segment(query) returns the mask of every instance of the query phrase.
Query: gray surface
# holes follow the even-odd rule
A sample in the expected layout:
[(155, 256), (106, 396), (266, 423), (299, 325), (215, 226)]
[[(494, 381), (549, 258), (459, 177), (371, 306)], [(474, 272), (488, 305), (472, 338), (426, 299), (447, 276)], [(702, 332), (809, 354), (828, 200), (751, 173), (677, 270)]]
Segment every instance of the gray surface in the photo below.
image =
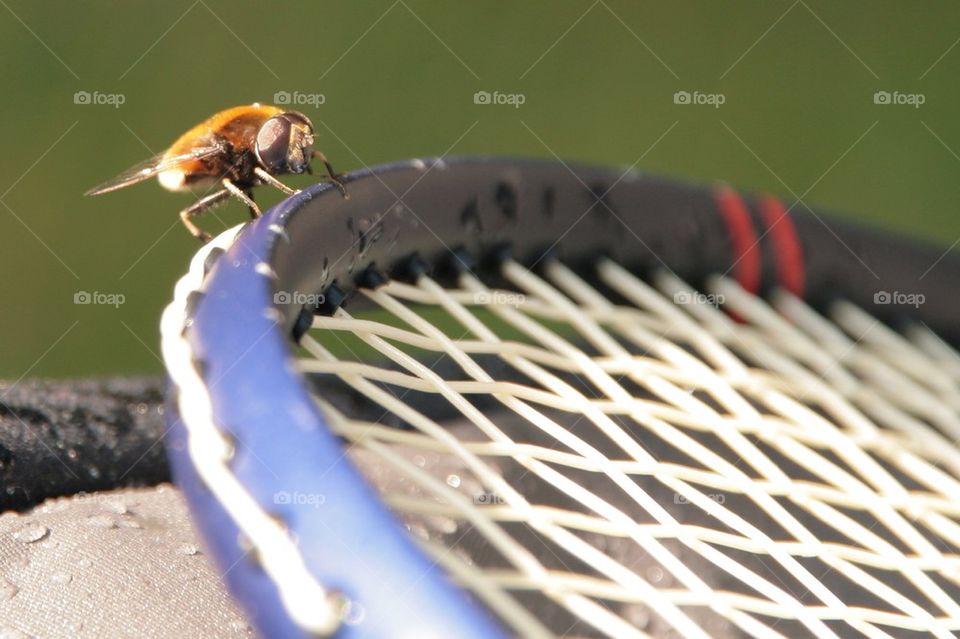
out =
[(84, 494), (48, 500), (29, 512), (0, 514), (0, 638), (161, 638), (173, 637), (248, 638), (254, 635), (233, 604), (203, 552), (191, 526), (185, 502), (175, 488), (166, 484), (151, 488)]

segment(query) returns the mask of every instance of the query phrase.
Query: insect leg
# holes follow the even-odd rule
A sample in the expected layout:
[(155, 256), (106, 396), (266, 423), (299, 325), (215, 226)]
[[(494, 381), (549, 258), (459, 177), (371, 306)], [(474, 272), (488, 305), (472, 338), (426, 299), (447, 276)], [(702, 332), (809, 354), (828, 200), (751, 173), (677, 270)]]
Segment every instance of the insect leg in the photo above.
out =
[(251, 217), (255, 219), (261, 215), (261, 210), (251, 197), (242, 189), (236, 185), (229, 179), (224, 178), (222, 183), (227, 191), (235, 197), (247, 205), (250, 211)]
[(332, 166), (322, 152), (314, 149), (312, 152), (312, 157), (319, 158), (323, 163), (331, 180), (336, 184), (342, 195), (345, 199), (349, 199), (349, 195), (346, 190), (345, 186), (341, 180), (341, 176), (335, 172)]
[[(249, 200), (255, 203), (255, 196), (252, 188), (248, 187), (248, 188), (243, 189), (244, 194), (249, 198)], [(252, 209), (248, 209), (252, 220), (258, 218), (258, 212), (259, 208), (258, 206), (257, 210)]]
[(180, 213), (180, 218), (191, 234), (198, 238), (201, 242), (206, 243), (212, 239), (212, 236), (195, 225), (191, 219), (212, 208), (216, 205), (229, 197), (230, 192), (225, 189), (204, 197), (184, 209)]
[(300, 192), (287, 186), (263, 169), (259, 167), (255, 167), (254, 172), (264, 183), (268, 184), (289, 195), (293, 195)]

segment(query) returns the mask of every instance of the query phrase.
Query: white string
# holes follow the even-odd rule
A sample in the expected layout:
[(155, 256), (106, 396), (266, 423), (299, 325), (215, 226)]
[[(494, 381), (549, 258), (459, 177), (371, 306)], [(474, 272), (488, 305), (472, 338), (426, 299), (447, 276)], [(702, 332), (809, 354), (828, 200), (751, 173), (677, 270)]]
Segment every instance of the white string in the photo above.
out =
[(177, 406), (181, 421), (187, 432), (188, 453), (198, 475), (243, 534), (255, 556), (276, 585), (281, 599), (291, 618), (303, 628), (320, 636), (330, 635), (339, 626), (341, 613), (326, 590), (308, 570), (296, 542), (281, 523), (263, 509), (248, 490), (231, 471), (232, 445), (216, 426), (209, 390), (193, 364), (193, 351), (184, 332), (188, 295), (202, 289), (206, 259), (212, 249), (228, 249), (244, 225), (240, 225), (222, 233), (206, 245), (192, 259), (189, 271), (176, 283), (174, 299), (165, 309), (161, 319), (162, 349), (168, 372), (177, 389)]
[[(810, 636), (833, 637), (853, 629), (871, 637), (888, 637), (892, 629), (924, 631), (941, 638), (960, 631), (960, 606), (943, 587), (960, 583), (960, 453), (951, 439), (960, 435), (960, 356), (922, 325), (899, 335), (850, 304), (838, 304), (829, 320), (784, 291), (772, 296), (772, 307), (724, 278), (712, 279), (707, 291), (734, 315), (702, 301), (689, 286), (666, 272), (644, 282), (606, 259), (596, 268), (600, 283), (626, 301), (617, 303), (561, 263), (546, 265), (542, 278), (509, 261), (501, 273), (516, 291), (492, 291), (470, 274), (449, 289), (424, 276), (414, 285), (392, 282), (364, 295), (392, 318), (390, 322), (355, 318), (343, 311), (317, 319), (302, 345), (311, 355), (300, 362), (302, 372), (340, 380), (411, 427), (406, 430), (350, 415), (317, 397), (336, 431), (350, 442), (350, 452), (378, 460), (419, 491), (397, 490), (396, 484), (377, 485), (385, 501), (410, 523), (440, 518), (478, 532), (506, 562), (488, 566), (427, 536), (423, 546), (521, 636), (545, 636), (544, 611), (523, 609), (521, 594), (533, 592), (605, 636), (644, 636), (671, 628), (681, 636), (704, 637), (735, 627), (750, 637), (790, 636), (801, 626)], [(403, 400), (406, 393), (429, 394), (461, 415), (456, 430)], [(373, 357), (339, 357), (325, 346), (350, 333), (380, 354)], [(451, 485), (415, 461), (425, 455), (450, 461), (458, 468), (458, 485)], [(650, 491), (655, 487), (710, 518), (684, 522)], [(883, 602), (880, 610), (851, 602), (837, 583), (858, 584)], [(652, 436), (697, 463), (657, 458), (644, 442)], [(523, 489), (529, 483), (551, 487), (567, 504), (560, 508)], [(449, 380), (431, 368), (441, 355), (458, 370)], [(518, 441), (517, 422), (548, 444)], [(591, 565), (589, 574), (575, 570), (557, 551)], [(608, 548), (631, 548), (645, 569)], [(441, 328), (420, 308), (431, 307), (448, 319)], [(498, 410), (479, 409), (472, 399), (493, 400)], [(516, 536), (515, 526), (525, 526), (539, 542)], [(476, 494), (496, 496), (490, 503), (477, 503)]]

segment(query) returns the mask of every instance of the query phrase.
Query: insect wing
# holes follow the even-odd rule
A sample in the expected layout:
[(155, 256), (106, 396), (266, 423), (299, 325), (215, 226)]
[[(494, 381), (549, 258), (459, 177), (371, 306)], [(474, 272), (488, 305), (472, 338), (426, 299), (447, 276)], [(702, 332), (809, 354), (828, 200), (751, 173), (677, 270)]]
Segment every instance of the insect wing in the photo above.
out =
[(175, 168), (184, 162), (191, 160), (198, 160), (214, 155), (223, 149), (219, 146), (206, 146), (193, 149), (189, 152), (167, 157), (162, 153), (146, 160), (132, 167), (110, 180), (87, 191), (85, 195), (91, 196), (111, 192), (149, 179), (164, 171)]

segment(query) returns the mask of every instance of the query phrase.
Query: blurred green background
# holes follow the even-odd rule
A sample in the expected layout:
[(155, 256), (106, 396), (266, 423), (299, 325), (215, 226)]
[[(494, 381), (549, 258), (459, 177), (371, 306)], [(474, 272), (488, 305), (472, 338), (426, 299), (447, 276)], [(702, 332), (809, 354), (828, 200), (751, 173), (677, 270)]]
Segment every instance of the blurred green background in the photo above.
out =
[[(902, 232), (950, 245), (960, 237), (960, 135), (958, 75), (960, 65), (960, 5), (954, 2), (730, 2), (545, 1), (456, 3), (421, 0), (275, 3), (203, 0), (141, 2), (0, 0), (0, 76), (4, 92), (0, 108), (0, 247), (5, 273), (0, 282), (5, 307), (0, 316), (0, 377), (61, 376), (160, 371), (158, 325), (160, 313), (198, 243), (182, 228), (176, 214), (191, 196), (164, 192), (154, 181), (97, 198), (82, 198), (83, 191), (167, 146), (182, 131), (224, 107), (256, 101), (272, 102), (277, 91), (324, 104), (297, 104), (318, 124), (319, 145), (340, 171), (421, 155), (494, 153), (597, 162), (705, 182), (724, 180), (749, 190), (769, 190)], [(232, 203), (202, 223), (212, 232), (247, 219), (244, 207)], [(523, 94), (523, 106), (474, 104), (473, 94), (480, 90)], [(676, 91), (724, 95), (721, 107), (673, 103)], [(922, 106), (873, 103), (877, 90), (922, 95)], [(75, 294), (83, 292), (125, 296), (122, 306), (74, 304)], [(86, 91), (93, 101), (124, 101), (121, 105), (75, 103), (75, 93)], [(261, 188), (259, 202), (273, 205), (280, 197)], [(308, 178), (290, 178), (289, 183), (303, 187)]]

